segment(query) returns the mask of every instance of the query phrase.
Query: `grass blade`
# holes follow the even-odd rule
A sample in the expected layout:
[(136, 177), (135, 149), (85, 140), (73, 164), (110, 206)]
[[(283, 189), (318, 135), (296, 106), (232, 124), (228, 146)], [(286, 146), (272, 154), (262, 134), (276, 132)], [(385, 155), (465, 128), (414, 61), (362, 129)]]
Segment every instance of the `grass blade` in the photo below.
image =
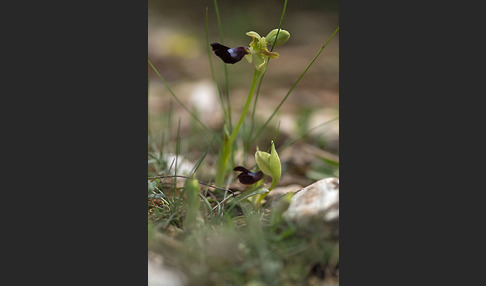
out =
[(203, 123), (200, 120), (195, 114), (195, 113), (188, 109), (182, 102), (175, 94), (167, 83), (150, 61), (148, 59), (148, 63), (163, 83), (170, 93), (174, 98), (183, 108), (185, 110), (192, 116), (195, 121), (199, 123), (204, 130), (211, 133), (215, 133)]
[(211, 57), (211, 53), (209, 41), (208, 28), (208, 9), (206, 6), (206, 20), (205, 24), (206, 40), (206, 45), (211, 74), (214, 83), (217, 89), (219, 97), (222, 110), (223, 110), (224, 118), (226, 122), (230, 120), (227, 113), (222, 94), (217, 82), (214, 70), (213, 63)]
[(228, 212), (232, 209), (239, 203), (245, 199), (250, 198), (248, 197), (254, 196), (260, 194), (269, 193), (269, 190), (265, 189), (260, 189), (262, 190), (259, 190), (247, 193), (248, 194), (243, 194), (237, 197), (231, 202), (230, 206), (226, 212)]
[[(228, 116), (229, 130), (232, 131), (232, 123), (231, 108), (229, 90), (229, 80), (227, 66), (226, 64), (223, 64), (224, 69), (225, 81), (225, 90), (227, 102), (228, 110), (227, 108)], [(222, 44), (224, 45), (224, 39), (220, 16), (219, 11), (218, 4), (217, 0), (213, 0), (217, 21), (219, 34), (221, 43)]]
[(338, 31), (339, 29), (339, 25), (336, 29), (317, 54), (307, 67), (301, 74), (288, 92), (277, 107), (273, 112), (272, 114), (263, 125), (256, 134), (252, 141), (255, 141), (259, 136), (263, 130), (268, 124), (275, 115), (286, 100), (296, 86), (300, 81), (307, 71), (312, 65), (319, 56), (330, 41)]
[[(262, 75), (258, 85), (255, 97), (254, 105), (253, 105), (251, 122), (249, 136), (247, 141), (247, 145), (246, 150), (249, 150), (249, 145), (250, 145), (252, 141), (250, 140), (253, 132), (254, 127), (255, 113), (258, 100), (259, 96), (260, 88), (264, 78), (265, 74), (265, 71)], [(280, 20), (276, 36), (276, 40), (277, 39), (280, 32), (285, 13), (287, 4), (287, 0), (285, 0)], [(276, 42), (275, 40), (270, 51), (273, 52)], [(266, 64), (265, 70), (269, 63), (271, 59), (272, 58), (268, 58), (268, 60)]]
[(339, 117), (338, 117), (331, 119), (320, 124), (308, 130), (302, 134), (302, 135), (280, 147), (280, 152), (294, 144), (298, 141), (306, 136), (316, 129), (317, 129), (334, 121), (339, 119)]
[(213, 139), (210, 144), (208, 148), (201, 158), (195, 165), (191, 171), (190, 174), (193, 175), (199, 168), (205, 158), (209, 152), (212, 147), (212, 143), (215, 141), (213, 140), (217, 137), (213, 137)]

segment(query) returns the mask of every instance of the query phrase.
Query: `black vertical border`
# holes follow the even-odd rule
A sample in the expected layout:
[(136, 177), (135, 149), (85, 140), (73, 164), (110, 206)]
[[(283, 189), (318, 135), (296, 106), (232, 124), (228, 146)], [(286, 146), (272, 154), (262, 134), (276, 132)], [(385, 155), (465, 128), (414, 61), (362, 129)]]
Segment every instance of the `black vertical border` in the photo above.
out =
[(340, 1), (340, 285), (359, 285), (367, 282), (376, 285), (467, 285), (480, 281), (482, 272), (481, 255), (485, 238), (478, 226), (483, 224), (483, 200), (478, 197), (484, 188), (484, 106), (481, 102), (484, 95), (484, 82), (481, 78), (484, 62), (482, 39), (484, 22), (480, 7), (474, 7), (469, 3), (450, 2), (438, 5), (434, 2), (408, 3), (394, 3), (385, 1), (359, 2)]
[(23, 284), (80, 285), (144, 285), (147, 280), (146, 145), (147, 133), (147, 1), (91, 1), (78, 2), (52, 1), (23, 1), (3, 5), (2, 67), (5, 71), (2, 82), (2, 164), (8, 167), (1, 177), (11, 187), (2, 187), (4, 194), (2, 201), (3, 234), (6, 239), (2, 257), (10, 265), (3, 278), (7, 281), (17, 281)]
[[(405, 274), (408, 267), (413, 264), (420, 251), (413, 255), (413, 249), (420, 247), (414, 239), (416, 229), (408, 227), (411, 221), (417, 222), (418, 217), (412, 210), (414, 206), (407, 194), (412, 186), (410, 180), (418, 170), (411, 160), (418, 148), (413, 142), (417, 131), (421, 130), (419, 123), (422, 115), (416, 111), (416, 106), (410, 93), (416, 83), (405, 79), (413, 78), (412, 63), (416, 54), (407, 53), (405, 46), (410, 21), (404, 21), (402, 13), (407, 12), (392, 7), (389, 3), (380, 2), (352, 3), (340, 0), (340, 221), (340, 285), (358, 285), (364, 282), (381, 285), (387, 285), (399, 277), (402, 284), (394, 285), (412, 285), (416, 277)], [(410, 112), (415, 113), (416, 117), (411, 117)], [(414, 227), (420, 226), (416, 222)]]

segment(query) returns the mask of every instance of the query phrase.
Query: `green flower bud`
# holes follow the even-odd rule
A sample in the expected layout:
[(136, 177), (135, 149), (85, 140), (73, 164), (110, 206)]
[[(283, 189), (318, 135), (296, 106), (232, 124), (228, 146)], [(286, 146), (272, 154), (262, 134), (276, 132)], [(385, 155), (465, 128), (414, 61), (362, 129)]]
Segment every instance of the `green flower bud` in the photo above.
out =
[(290, 37), (290, 33), (288, 31), (284, 30), (281, 29), (279, 33), (277, 28), (273, 30), (272, 31), (271, 30), (265, 38), (266, 42), (267, 40), (268, 45), (272, 46), (277, 36), (277, 31), (278, 33), (278, 37), (276, 41), (275, 46), (276, 47), (280, 46), (286, 43)]
[(268, 176), (272, 177), (272, 184), (268, 190), (272, 190), (278, 183), (280, 179), (281, 175), (281, 165), (279, 157), (275, 149), (274, 143), (272, 140), (271, 145), (271, 153), (264, 152), (257, 149), (257, 151), (255, 154), (255, 160), (257, 164), (264, 174), (268, 175)]
[(184, 188), (186, 193), (187, 202), (186, 207), (186, 215), (184, 223), (185, 226), (190, 227), (196, 224), (199, 213), (200, 204), (199, 195), (200, 188), (198, 180), (193, 177), (187, 181)]

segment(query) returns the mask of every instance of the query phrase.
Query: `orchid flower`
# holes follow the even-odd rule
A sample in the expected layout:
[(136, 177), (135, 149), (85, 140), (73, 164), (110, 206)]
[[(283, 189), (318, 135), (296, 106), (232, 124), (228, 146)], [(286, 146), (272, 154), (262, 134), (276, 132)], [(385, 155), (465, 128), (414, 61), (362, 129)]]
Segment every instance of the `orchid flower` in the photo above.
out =
[(275, 46), (281, 46), (289, 39), (290, 35), (286, 30), (281, 30), (278, 34), (278, 39), (277, 36), (278, 29), (274, 29), (266, 37), (262, 37), (257, 33), (253, 31), (248, 32), (245, 34), (253, 38), (253, 39), (249, 46), (248, 53), (245, 57), (250, 63), (254, 63), (255, 67), (258, 71), (262, 71), (267, 63), (269, 58), (278, 58), (279, 54), (275, 52), (270, 52), (267, 47), (274, 44), (272, 43), (276, 40)]
[(268, 51), (268, 45), (272, 46), (275, 41), (275, 46), (281, 46), (289, 39), (290, 35), (288, 31), (284, 30), (275, 29), (270, 31), (266, 37), (262, 37), (257, 33), (253, 31), (248, 32), (245, 34), (253, 38), (252, 42), (249, 45), (249, 47), (242, 47), (230, 48), (218, 43), (212, 43), (210, 44), (215, 54), (228, 64), (234, 64), (240, 61), (244, 57), (251, 63), (253, 62), (257, 71), (263, 72), (267, 63), (269, 58), (279, 58), (279, 53)]

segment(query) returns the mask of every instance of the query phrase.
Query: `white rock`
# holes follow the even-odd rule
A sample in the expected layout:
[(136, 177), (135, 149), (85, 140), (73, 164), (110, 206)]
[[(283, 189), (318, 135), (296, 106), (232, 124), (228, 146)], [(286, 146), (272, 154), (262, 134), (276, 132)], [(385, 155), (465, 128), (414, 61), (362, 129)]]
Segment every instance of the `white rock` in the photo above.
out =
[(211, 119), (221, 119), (221, 107), (218, 92), (213, 82), (207, 80), (203, 80), (196, 83), (190, 93), (190, 105), (198, 110), (198, 114), (202, 121), (206, 123), (211, 123)]
[(177, 161), (177, 174), (180, 175), (190, 175), (191, 172), (194, 167), (194, 164), (193, 164), (187, 160), (181, 155), (176, 156), (176, 154), (168, 153), (163, 155), (163, 159), (167, 162), (167, 168), (170, 168), (169, 173), (171, 175), (175, 175), (176, 159)]
[(333, 222), (339, 220), (339, 178), (326, 178), (308, 186), (298, 192), (294, 195), (288, 208), (283, 215), (286, 220), (294, 221), (299, 224), (305, 224), (310, 220), (316, 219), (321, 219), (326, 222)]
[(181, 286), (185, 285), (182, 278), (176, 273), (160, 265), (149, 260), (148, 263), (148, 286)]

